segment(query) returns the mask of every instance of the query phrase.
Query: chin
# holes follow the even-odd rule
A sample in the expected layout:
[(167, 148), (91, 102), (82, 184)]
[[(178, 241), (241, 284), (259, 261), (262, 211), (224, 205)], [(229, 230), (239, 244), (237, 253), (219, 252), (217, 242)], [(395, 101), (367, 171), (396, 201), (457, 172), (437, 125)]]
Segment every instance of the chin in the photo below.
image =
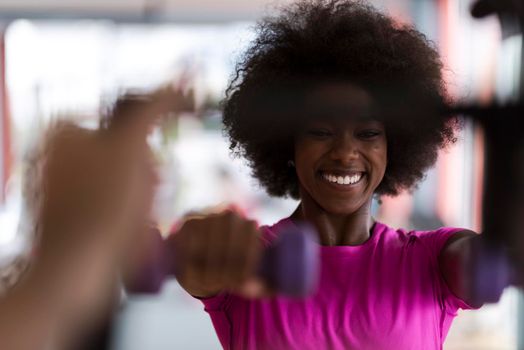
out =
[(358, 211), (361, 207), (362, 206), (354, 205), (339, 205), (331, 203), (330, 203), (326, 205), (322, 205), (323, 209), (330, 214), (339, 215), (350, 215)]

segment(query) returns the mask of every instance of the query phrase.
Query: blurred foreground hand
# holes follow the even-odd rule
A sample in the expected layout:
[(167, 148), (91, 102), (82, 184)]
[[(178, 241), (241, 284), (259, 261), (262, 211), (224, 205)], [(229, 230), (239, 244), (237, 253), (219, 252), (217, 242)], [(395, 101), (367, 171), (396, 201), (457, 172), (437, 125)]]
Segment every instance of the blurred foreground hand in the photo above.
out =
[(118, 101), (106, 124), (96, 130), (83, 129), (69, 122), (57, 122), (49, 128), (40, 146), (41, 156), (33, 166), (39, 167), (40, 178), (36, 188), (39, 192), (35, 215), (39, 240), (36, 258), (26, 276), (0, 303), (0, 339), (3, 349), (34, 349), (61, 348), (104, 316), (111, 304), (119, 271), (125, 269), (124, 262), (129, 260), (128, 253), (137, 251), (146, 230), (136, 230), (145, 225), (149, 217), (155, 184), (152, 155), (145, 138), (156, 121), (170, 112), (189, 107), (183, 93), (166, 88), (147, 95), (127, 95)]

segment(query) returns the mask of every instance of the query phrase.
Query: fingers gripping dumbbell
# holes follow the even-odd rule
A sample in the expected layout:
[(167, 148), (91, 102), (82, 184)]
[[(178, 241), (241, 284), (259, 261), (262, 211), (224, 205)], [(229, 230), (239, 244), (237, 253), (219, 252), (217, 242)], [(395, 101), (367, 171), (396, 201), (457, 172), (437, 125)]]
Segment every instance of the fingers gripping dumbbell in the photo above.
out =
[[(290, 226), (282, 230), (272, 245), (265, 249), (258, 270), (258, 275), (271, 288), (282, 295), (298, 297), (310, 295), (316, 288), (319, 272), (319, 247), (314, 230), (310, 225), (302, 225), (298, 226)], [(155, 293), (159, 292), (166, 278), (176, 276), (177, 270), (175, 255), (176, 251), (173, 234), (164, 240), (159, 231), (155, 230), (151, 235), (151, 248), (145, 262), (138, 268), (132, 281), (126, 285), (129, 293)]]

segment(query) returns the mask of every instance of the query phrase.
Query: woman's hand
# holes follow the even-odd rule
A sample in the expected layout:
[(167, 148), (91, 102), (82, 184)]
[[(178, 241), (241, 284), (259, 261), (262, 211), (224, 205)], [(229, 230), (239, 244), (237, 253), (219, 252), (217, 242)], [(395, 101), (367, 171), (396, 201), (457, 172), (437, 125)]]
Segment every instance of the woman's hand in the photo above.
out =
[(256, 222), (246, 219), (233, 210), (225, 210), (213, 214), (189, 215), (180, 227), (174, 234), (173, 240), (176, 252), (177, 279), (183, 288), (192, 295), (198, 297), (210, 297), (227, 290), (251, 298), (267, 296), (269, 292), (257, 275), (257, 270), (259, 266), (263, 247), (260, 238), (260, 234)]

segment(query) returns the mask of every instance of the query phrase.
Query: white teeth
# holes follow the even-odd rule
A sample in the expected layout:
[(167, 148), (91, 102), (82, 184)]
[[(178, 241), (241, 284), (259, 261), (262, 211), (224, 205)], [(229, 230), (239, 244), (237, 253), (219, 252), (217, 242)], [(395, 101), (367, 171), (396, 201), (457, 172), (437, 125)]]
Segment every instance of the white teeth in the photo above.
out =
[(332, 183), (336, 183), (341, 185), (345, 185), (354, 184), (360, 181), (362, 177), (362, 174), (358, 174), (351, 176), (347, 175), (343, 177), (344, 176), (338, 176), (330, 174), (323, 174), (322, 177), (326, 180)]

